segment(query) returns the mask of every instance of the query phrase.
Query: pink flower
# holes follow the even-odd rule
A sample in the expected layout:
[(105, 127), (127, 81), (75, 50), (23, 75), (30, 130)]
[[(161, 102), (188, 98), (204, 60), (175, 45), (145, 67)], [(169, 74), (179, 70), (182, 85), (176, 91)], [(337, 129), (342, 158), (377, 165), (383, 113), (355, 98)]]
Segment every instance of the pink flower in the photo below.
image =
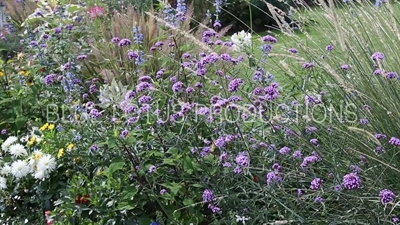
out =
[(45, 215), (47, 218), (50, 214), (50, 211), (45, 211)]
[(103, 16), (103, 8), (99, 6), (95, 6), (95, 7), (90, 8), (90, 10), (89, 10), (91, 18), (92, 18)]
[(55, 222), (54, 221), (53, 219), (49, 219), (46, 221), (46, 225), (51, 225)]

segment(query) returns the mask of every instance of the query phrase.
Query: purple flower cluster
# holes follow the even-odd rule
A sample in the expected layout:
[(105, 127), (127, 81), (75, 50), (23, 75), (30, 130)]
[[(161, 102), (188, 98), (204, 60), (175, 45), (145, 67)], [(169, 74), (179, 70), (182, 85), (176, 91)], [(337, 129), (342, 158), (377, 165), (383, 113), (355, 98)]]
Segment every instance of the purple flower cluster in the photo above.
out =
[(350, 174), (346, 174), (343, 178), (343, 184), (342, 184), (344, 188), (350, 190), (355, 189), (359, 189), (361, 186), (361, 180), (357, 174), (355, 173), (348, 173)]
[(313, 155), (309, 156), (306, 156), (303, 160), (303, 161), (300, 166), (303, 168), (303, 169), (307, 167), (311, 164), (315, 163), (315, 162), (319, 161), (318, 157)]
[(214, 195), (212, 191), (208, 189), (206, 189), (203, 191), (203, 195), (202, 195), (204, 203), (205, 202), (212, 202), (214, 199)]
[(375, 61), (382, 61), (384, 58), (385, 57), (383, 53), (379, 52), (376, 52), (372, 54), (371, 59)]
[(400, 146), (400, 139), (399, 139), (395, 137), (391, 137), (391, 139), (389, 141), (390, 144), (396, 146)]
[(310, 189), (315, 190), (319, 189), (321, 186), (323, 182), (323, 180), (319, 178), (316, 178), (311, 181)]
[(235, 160), (237, 165), (241, 167), (248, 167), (250, 164), (250, 160), (248, 152), (240, 152), (237, 156)]
[(380, 200), (382, 204), (387, 204), (393, 202), (395, 198), (395, 194), (390, 190), (386, 189), (382, 189), (384, 190), (381, 190), (379, 194)]

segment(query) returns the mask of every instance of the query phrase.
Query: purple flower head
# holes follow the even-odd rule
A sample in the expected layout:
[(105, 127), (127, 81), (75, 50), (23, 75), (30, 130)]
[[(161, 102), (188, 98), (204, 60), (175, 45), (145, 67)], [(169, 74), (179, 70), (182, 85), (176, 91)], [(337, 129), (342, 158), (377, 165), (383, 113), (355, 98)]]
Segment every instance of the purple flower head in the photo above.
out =
[(387, 137), (385, 134), (376, 133), (375, 135), (374, 133), (374, 137), (379, 140), (384, 139)]
[(62, 31), (60, 30), (62, 29), (58, 27), (54, 29), (54, 33), (56, 34), (60, 34)]
[(183, 87), (184, 84), (181, 82), (179, 81), (175, 83), (172, 87), (173, 92), (175, 93), (182, 92), (184, 90)]
[(318, 140), (316, 139), (312, 139), (311, 138), (310, 143), (314, 145), (318, 145)]
[(228, 91), (231, 92), (236, 92), (243, 83), (243, 80), (239, 78), (237, 78), (233, 79), (229, 84), (228, 87)]
[(351, 68), (351, 66), (347, 64), (345, 64), (340, 67), (343, 71), (349, 71)]
[(307, 63), (303, 63), (302, 66), (303, 69), (309, 69), (314, 67), (314, 63), (310, 62), (305, 62)]
[(97, 152), (98, 150), (98, 146), (95, 144), (94, 143), (91, 147), (91, 151), (93, 152)]
[(317, 131), (319, 129), (315, 127), (307, 127), (305, 130), (306, 133), (309, 134)]
[(2, 136), (3, 135), (7, 134), (7, 130), (6, 129), (2, 129), (1, 132)]
[(160, 192), (161, 196), (162, 195), (166, 193), (166, 189), (161, 189)]
[(376, 52), (372, 54), (371, 59), (375, 61), (382, 61), (384, 58), (385, 57), (383, 53), (379, 52)]
[(361, 168), (355, 165), (350, 165), (350, 169), (353, 173), (358, 174), (360, 174), (362, 170), (361, 169)]
[(139, 83), (136, 87), (136, 92), (141, 93), (139, 92), (143, 92), (151, 88), (152, 87), (153, 87), (151, 83), (146, 82), (143, 82)]
[(368, 123), (368, 119), (364, 118), (362, 118), (361, 117), (360, 122), (362, 125), (367, 125)]
[(391, 137), (391, 139), (389, 141), (390, 144), (396, 146), (400, 146), (400, 139), (399, 139), (395, 137)]
[(268, 185), (272, 184), (273, 183), (280, 183), (282, 182), (282, 178), (278, 172), (276, 171), (273, 171), (269, 172), (266, 176), (266, 181)]
[(325, 48), (325, 50), (330, 51), (331, 51), (335, 48), (334, 47), (333, 45), (327, 45)]
[(132, 90), (128, 91), (125, 95), (125, 100), (127, 100), (131, 99), (136, 96), (136, 93), (133, 91)]
[(83, 60), (87, 58), (87, 55), (79, 55), (78, 57), (77, 55), (77, 60)]
[(342, 190), (342, 186), (340, 185), (335, 185), (334, 188), (335, 193), (336, 192), (340, 192)]
[(44, 79), (45, 86), (46, 85), (50, 85), (54, 83), (54, 79), (56, 78), (56, 74), (51, 74), (47, 75)]
[(302, 196), (303, 192), (301, 189), (298, 189), (297, 192), (298, 197)]
[(270, 35), (267, 35), (263, 37), (260, 39), (264, 42), (277, 43), (277, 39), (274, 37)]
[(297, 159), (301, 159), (302, 155), (301, 151), (296, 151), (292, 154), (293, 158)]
[(385, 149), (383, 146), (377, 146), (374, 150), (378, 155), (384, 153)]
[(375, 75), (382, 75), (383, 71), (381, 69), (377, 69), (372, 73)]
[(277, 172), (279, 172), (283, 169), (282, 168), (278, 163), (276, 163), (272, 165), (272, 169)]
[(127, 46), (131, 45), (132, 42), (128, 39), (121, 39), (118, 44), (119, 47)]
[(250, 163), (249, 154), (246, 152), (240, 152), (236, 158), (235, 160), (238, 165), (244, 167), (248, 167)]
[(315, 179), (311, 181), (310, 189), (315, 190), (319, 189), (321, 185), (323, 182), (323, 180), (319, 178), (315, 178)]
[(323, 198), (318, 196), (318, 197), (315, 198), (315, 202), (318, 203), (319, 203), (323, 202)]
[(399, 77), (397, 73), (395, 72), (387, 72), (385, 75), (387, 79), (394, 79)]
[(291, 149), (289, 147), (285, 146), (283, 147), (279, 150), (280, 154), (285, 155), (289, 153)]
[(298, 52), (299, 51), (295, 48), (289, 48), (288, 51), (290, 53), (297, 54)]
[(361, 186), (361, 180), (357, 174), (355, 173), (348, 173), (350, 174), (346, 174), (343, 178), (343, 183), (342, 183), (344, 188), (350, 190), (355, 189), (359, 189)]
[(202, 195), (204, 203), (205, 202), (210, 202), (214, 200), (214, 195), (212, 191), (208, 189), (206, 189), (203, 191), (203, 195)]
[(129, 50), (127, 53), (128, 59), (130, 60), (134, 60), (139, 58), (139, 53), (137, 51)]
[(382, 189), (384, 190), (381, 190), (379, 194), (380, 200), (382, 204), (386, 204), (394, 201), (395, 197), (395, 195), (392, 191), (387, 189)]
[(301, 167), (304, 168), (305, 168), (309, 165), (315, 163), (317, 160), (318, 162), (318, 157), (313, 155), (309, 156), (308, 156), (304, 158), (302, 164), (301, 162)]
[(125, 129), (126, 130), (124, 130), (121, 132), (121, 136), (124, 138), (128, 135), (129, 131)]
[(113, 37), (111, 40), (112, 43), (118, 43), (120, 40), (121, 39), (117, 37)]
[(228, 153), (226, 152), (222, 152), (220, 156), (219, 155), (219, 160), (222, 162), (227, 160), (228, 158)]
[(149, 173), (154, 173), (156, 170), (156, 166), (153, 165), (149, 167)]

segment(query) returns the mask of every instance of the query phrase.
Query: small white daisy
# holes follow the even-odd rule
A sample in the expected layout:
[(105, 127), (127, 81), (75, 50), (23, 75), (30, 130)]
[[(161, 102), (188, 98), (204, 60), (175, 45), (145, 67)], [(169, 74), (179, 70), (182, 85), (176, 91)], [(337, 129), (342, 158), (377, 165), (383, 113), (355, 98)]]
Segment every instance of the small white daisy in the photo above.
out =
[(5, 175), (9, 175), (11, 172), (11, 167), (7, 162), (3, 167), (2, 169), (1, 167), (0, 174)]
[(18, 138), (14, 136), (12, 136), (8, 137), (2, 144), (1, 147), (3, 151), (8, 151), (10, 146), (15, 143), (18, 139)]
[(57, 164), (55, 158), (48, 154), (44, 154), (37, 162), (36, 173), (40, 172), (44, 172), (43, 173), (46, 178), (49, 174), (56, 169)]
[(30, 170), (29, 166), (25, 161), (21, 160), (16, 160), (18, 161), (14, 161), (11, 165), (11, 172), (14, 177), (18, 179), (19, 179), (29, 174)]
[(27, 152), (24, 146), (18, 143), (16, 144), (14, 144), (9, 147), (9, 153), (15, 157), (18, 157), (23, 155), (27, 155)]
[(7, 179), (3, 177), (0, 177), (0, 190), (6, 189), (7, 187)]

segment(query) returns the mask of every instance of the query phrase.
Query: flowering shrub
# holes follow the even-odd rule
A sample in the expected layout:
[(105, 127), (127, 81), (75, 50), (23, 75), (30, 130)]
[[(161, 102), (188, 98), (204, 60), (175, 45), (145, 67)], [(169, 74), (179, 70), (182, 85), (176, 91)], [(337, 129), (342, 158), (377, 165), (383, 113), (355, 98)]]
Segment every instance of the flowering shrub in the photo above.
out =
[[(351, 20), (345, 10), (355, 10), (359, 25), (353, 29), (355, 36), (318, 17), (324, 13), (316, 14), (315, 18), (329, 25), (315, 27), (325, 32), (317, 37), (305, 35), (313, 43), (308, 45), (287, 26), (282, 25), (282, 32), (294, 41), (285, 43), (271, 34), (251, 39), (251, 35), (242, 32), (230, 38), (223, 38), (224, 29), (219, 19), (219, 3), (215, 14), (208, 19), (208, 27), (202, 23), (197, 31), (190, 29), (191, 12), (181, 0), (175, 9), (165, 3), (162, 12), (148, 13), (140, 23), (132, 23), (117, 36), (101, 39), (101, 35), (91, 35), (100, 21), (110, 22), (99, 8), (77, 6), (71, 13), (72, 5), (56, 5), (48, 16), (54, 23), (32, 16), (26, 21), (36, 32), (26, 32), (24, 56), (3, 64), (0, 80), (5, 91), (0, 93), (3, 113), (0, 124), (2, 139), (0, 188), (3, 201), (0, 210), (7, 223), (88, 224), (280, 224), (284, 223), (327, 224), (333, 223), (368, 224), (397, 223), (397, 184), (393, 179), (397, 172), (395, 148), (400, 145), (396, 122), (377, 115), (397, 115), (396, 104), (390, 102), (396, 95), (397, 66), (384, 55), (397, 53), (388, 45), (369, 52), (367, 46), (374, 46), (381, 39), (363, 39), (361, 29), (369, 24), (367, 13), (376, 13), (367, 5), (342, 10), (341, 24)], [(158, 25), (156, 39), (142, 26), (151, 18)], [(110, 54), (96, 55), (103, 45), (107, 44)], [(387, 25), (385, 32), (396, 32), (394, 28)], [(338, 40), (331, 40), (333, 33), (338, 35)], [(113, 71), (104, 75), (95, 71)], [(388, 98), (381, 101), (381, 94)]]

